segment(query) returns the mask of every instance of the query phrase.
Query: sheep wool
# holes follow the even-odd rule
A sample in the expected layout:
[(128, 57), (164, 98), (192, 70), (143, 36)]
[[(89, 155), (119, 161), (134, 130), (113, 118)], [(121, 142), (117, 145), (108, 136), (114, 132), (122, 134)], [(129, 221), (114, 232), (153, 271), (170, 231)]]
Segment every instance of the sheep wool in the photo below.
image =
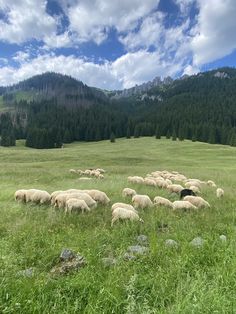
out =
[(143, 209), (148, 207), (152, 207), (153, 205), (152, 201), (151, 200), (148, 195), (140, 195), (136, 194), (138, 195), (133, 196), (132, 201), (134, 205), (135, 208), (139, 208)]
[(112, 213), (112, 219), (111, 226), (113, 226), (114, 222), (116, 222), (118, 220), (125, 220), (138, 221), (143, 222), (143, 221), (139, 216), (137, 213), (132, 210), (126, 209), (121, 207), (116, 207)]

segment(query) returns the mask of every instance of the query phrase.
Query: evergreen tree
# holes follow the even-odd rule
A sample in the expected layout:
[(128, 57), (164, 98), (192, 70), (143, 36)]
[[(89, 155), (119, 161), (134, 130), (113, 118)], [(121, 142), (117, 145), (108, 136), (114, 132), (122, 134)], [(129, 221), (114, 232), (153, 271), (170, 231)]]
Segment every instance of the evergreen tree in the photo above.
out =
[(128, 125), (126, 133), (126, 138), (129, 139), (131, 138), (131, 135), (130, 128)]
[(174, 129), (172, 136), (172, 140), (175, 141), (176, 141), (177, 137), (176, 132)]
[(166, 137), (166, 139), (170, 139), (171, 135), (170, 136), (170, 132), (171, 131), (167, 130)]
[(135, 125), (134, 132), (134, 138), (139, 138), (140, 134), (140, 130), (138, 125)]
[(155, 132), (155, 137), (156, 139), (160, 139), (161, 137), (160, 128), (157, 124)]
[(110, 136), (110, 142), (113, 143), (115, 142), (116, 138), (115, 139), (115, 134), (112, 132)]

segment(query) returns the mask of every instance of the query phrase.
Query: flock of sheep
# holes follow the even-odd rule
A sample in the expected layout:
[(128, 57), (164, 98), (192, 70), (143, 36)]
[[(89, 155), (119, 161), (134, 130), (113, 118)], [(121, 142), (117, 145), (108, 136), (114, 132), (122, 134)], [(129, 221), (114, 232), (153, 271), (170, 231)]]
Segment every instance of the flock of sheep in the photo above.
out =
[(100, 179), (104, 179), (104, 176), (105, 170), (101, 168), (96, 168), (98, 169), (89, 169), (83, 170), (77, 169), (79, 170), (71, 169), (68, 171), (73, 174), (78, 174), (80, 176), (86, 176), (79, 179), (91, 179), (88, 177), (94, 177)]
[[(139, 176), (128, 177), (128, 182), (131, 183), (140, 184), (157, 187), (162, 189), (166, 189), (169, 193), (176, 193), (180, 195), (181, 200), (172, 202), (168, 199), (157, 195), (152, 201), (148, 195), (143, 195), (137, 194), (135, 190), (127, 187), (123, 189), (122, 194), (123, 198), (131, 197), (132, 205), (122, 202), (114, 203), (111, 208), (112, 212), (112, 216), (111, 227), (117, 220), (127, 220), (144, 222), (139, 216), (138, 209), (142, 209), (161, 206), (172, 208), (173, 210), (180, 209), (195, 209), (205, 207), (210, 207), (210, 204), (200, 196), (197, 195), (201, 193), (202, 186), (207, 185), (216, 189), (216, 184), (210, 180), (206, 182), (198, 179), (189, 179), (182, 174), (174, 171), (173, 172), (165, 171), (156, 171), (149, 174), (144, 178)], [(110, 200), (106, 193), (97, 189), (87, 190), (71, 189), (64, 191), (55, 191), (50, 194), (46, 191), (34, 189), (27, 190), (17, 190), (14, 196), (16, 201), (21, 201), (26, 203), (30, 202), (42, 204), (50, 204), (56, 208), (64, 209), (66, 213), (71, 213), (74, 211), (83, 213), (97, 207), (97, 204), (108, 205)], [(102, 171), (106, 172), (102, 169), (96, 169), (94, 170), (89, 170), (92, 175), (100, 177)], [(221, 198), (224, 194), (224, 190), (218, 187), (216, 190), (216, 197)], [(83, 172), (88, 175), (88, 169)]]

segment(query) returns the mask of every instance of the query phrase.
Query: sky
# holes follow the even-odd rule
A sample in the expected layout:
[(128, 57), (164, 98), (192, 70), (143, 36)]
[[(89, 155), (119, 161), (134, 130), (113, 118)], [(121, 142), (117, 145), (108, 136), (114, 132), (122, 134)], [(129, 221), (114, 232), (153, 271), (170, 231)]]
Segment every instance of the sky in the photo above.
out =
[(70, 75), (90, 86), (111, 90), (129, 88), (135, 85), (152, 80), (157, 76), (164, 77), (169, 76), (176, 78), (186, 74), (190, 75), (224, 66), (236, 67), (236, 0), (84, 0), (0, 0), (0, 86), (11, 85), (34, 75), (50, 71)]

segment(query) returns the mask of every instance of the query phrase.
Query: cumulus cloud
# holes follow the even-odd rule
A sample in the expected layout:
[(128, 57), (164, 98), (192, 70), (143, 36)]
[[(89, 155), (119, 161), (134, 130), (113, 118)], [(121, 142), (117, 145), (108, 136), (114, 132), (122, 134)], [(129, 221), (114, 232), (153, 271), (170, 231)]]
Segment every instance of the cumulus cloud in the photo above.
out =
[(77, 35), (77, 41), (80, 42), (93, 41), (99, 44), (107, 38), (108, 34), (111, 29), (116, 29), (118, 33), (134, 29), (137, 25), (139, 19), (144, 17), (158, 6), (159, 0), (148, 0), (141, 2), (138, 0), (115, 0), (111, 1), (107, 0), (99, 0), (95, 1), (91, 0), (70, 1), (66, 0), (59, 0), (65, 12), (69, 19), (70, 23), (69, 29)]
[(55, 33), (57, 27), (55, 19), (51, 16), (46, 13), (46, 2), (43, 0), (0, 0), (0, 8), (5, 15), (5, 19), (0, 20), (0, 40), (6, 41), (10, 43), (15, 43), (19, 44), (31, 39), (35, 39), (39, 40), (43, 39), (45, 34)]
[(231, 53), (236, 49), (236, 18), (235, 20), (236, 12), (236, 0), (210, 0), (206, 1), (202, 0), (198, 0), (199, 10), (198, 23), (194, 31), (195, 33), (191, 44), (193, 52), (193, 61), (196, 66), (200, 66), (206, 63), (214, 61)]

